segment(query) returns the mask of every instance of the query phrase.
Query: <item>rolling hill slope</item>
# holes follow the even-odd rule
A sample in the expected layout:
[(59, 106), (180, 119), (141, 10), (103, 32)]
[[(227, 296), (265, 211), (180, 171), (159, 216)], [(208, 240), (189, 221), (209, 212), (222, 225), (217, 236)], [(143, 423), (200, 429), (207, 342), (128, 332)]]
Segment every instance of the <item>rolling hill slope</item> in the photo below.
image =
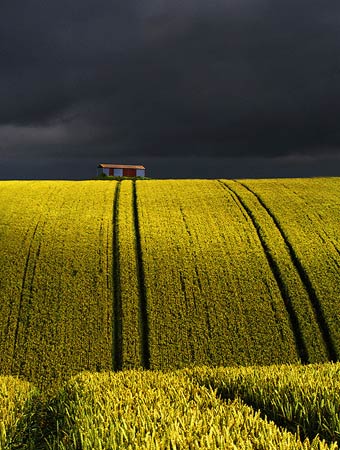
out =
[(0, 373), (22, 376), (40, 386), (55, 384), (83, 370), (97, 371), (141, 367), (155, 369), (179, 368), (194, 365), (226, 366), (321, 362), (339, 359), (340, 345), (338, 309), (340, 305), (340, 178), (320, 179), (254, 180), (170, 180), (61, 182), (63, 181), (0, 182)]

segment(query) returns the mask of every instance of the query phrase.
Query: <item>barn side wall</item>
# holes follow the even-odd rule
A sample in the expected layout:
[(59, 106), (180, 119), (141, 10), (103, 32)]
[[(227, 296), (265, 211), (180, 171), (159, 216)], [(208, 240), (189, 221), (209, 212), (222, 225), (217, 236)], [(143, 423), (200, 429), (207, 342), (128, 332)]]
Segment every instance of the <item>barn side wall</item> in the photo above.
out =
[(123, 169), (117, 168), (115, 168), (114, 171), (114, 176), (123, 176)]
[(97, 170), (97, 176), (99, 176), (103, 174), (107, 176), (115, 176), (119, 177), (123, 176), (134, 177), (144, 177), (145, 175), (145, 169), (134, 169), (128, 168), (124, 169), (120, 168), (106, 168), (98, 167)]
[(145, 169), (137, 169), (136, 172), (136, 176), (139, 177), (144, 177), (145, 175)]
[(135, 177), (136, 175), (136, 169), (130, 168), (123, 168), (123, 176), (130, 177)]

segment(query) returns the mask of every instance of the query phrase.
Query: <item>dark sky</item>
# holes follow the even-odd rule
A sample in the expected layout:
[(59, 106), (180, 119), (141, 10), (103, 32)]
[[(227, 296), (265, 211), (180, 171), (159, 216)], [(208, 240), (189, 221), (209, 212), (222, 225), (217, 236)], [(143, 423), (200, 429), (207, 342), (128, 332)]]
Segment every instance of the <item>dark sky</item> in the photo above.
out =
[(151, 178), (181, 177), (236, 177), (340, 176), (340, 0), (141, 0), (0, 0), (0, 178), (90, 178), (95, 175), (97, 162), (144, 164)]

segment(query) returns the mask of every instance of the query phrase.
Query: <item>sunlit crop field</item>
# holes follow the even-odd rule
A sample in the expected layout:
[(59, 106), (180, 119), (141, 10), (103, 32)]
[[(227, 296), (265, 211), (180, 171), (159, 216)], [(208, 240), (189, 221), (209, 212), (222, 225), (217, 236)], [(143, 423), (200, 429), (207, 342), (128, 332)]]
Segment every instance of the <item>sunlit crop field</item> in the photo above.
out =
[(340, 305), (340, 178), (321, 179), (249, 180), (169, 180), (64, 182), (60, 181), (0, 182), (0, 369), (3, 374), (19, 375), (42, 386), (85, 370), (100, 370), (144, 367), (153, 369), (178, 368), (199, 364), (214, 366), (320, 362), (339, 359), (340, 317), (336, 312)]
[[(17, 448), (11, 436), (27, 427), (37, 429), (34, 421), (43, 421), (48, 409), (56, 421), (60, 415), (62, 434), (22, 436), (29, 449), (45, 440), (51, 448), (150, 448), (313, 448), (326, 448), (339, 438), (338, 413), (333, 401), (339, 399), (339, 366), (334, 364), (340, 357), (340, 178), (235, 180), (11, 181), (0, 181), (0, 375), (7, 376), (0, 387), (5, 402), (0, 420), (0, 449)], [(302, 382), (314, 392), (308, 404)], [(296, 367), (290, 376), (290, 366), (266, 369), (273, 365), (292, 364)], [(107, 420), (99, 432), (98, 422), (108, 414)], [(323, 424), (315, 423), (318, 414), (324, 416)], [(325, 409), (313, 416), (316, 404)], [(317, 429), (317, 438), (310, 429)]]
[(0, 448), (81, 450), (141, 449), (145, 450), (162, 449), (210, 449), (317, 450), (337, 449), (340, 436), (340, 364), (325, 364), (321, 365), (226, 368), (214, 368), (204, 367), (167, 372), (133, 370), (96, 373), (84, 372), (71, 379), (51, 397), (44, 400), (31, 390), (29, 384), (8, 378), (0, 381), (0, 397), (8, 393), (8, 400), (0, 410)]
[(1, 182), (0, 183), (0, 362), (0, 369), (3, 374), (19, 375), (40, 385), (48, 385), (83, 370), (107, 370), (112, 368), (112, 293), (113, 289), (112, 270), (112, 209), (116, 183), (110, 185), (92, 182), (73, 183), (69, 182)]

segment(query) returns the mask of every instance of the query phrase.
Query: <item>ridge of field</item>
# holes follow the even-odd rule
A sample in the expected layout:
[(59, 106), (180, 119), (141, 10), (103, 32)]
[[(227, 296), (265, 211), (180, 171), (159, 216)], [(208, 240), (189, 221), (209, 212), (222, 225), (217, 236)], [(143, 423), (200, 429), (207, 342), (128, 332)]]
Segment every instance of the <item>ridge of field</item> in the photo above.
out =
[(150, 367), (156, 369), (170, 367), (178, 368), (197, 363), (210, 365), (265, 364), (298, 361), (299, 357), (293, 331), (283, 299), (254, 225), (237, 199), (214, 180), (136, 181), (141, 244), (144, 269), (149, 327)]
[(0, 369), (2, 374), (17, 374), (33, 382), (38, 386), (51, 386), (75, 373), (86, 369), (91, 370), (112, 369), (112, 217), (113, 199), (116, 183), (41, 181), (33, 182), (15, 181), (0, 183), (0, 288)]
[(202, 367), (169, 372), (132, 370), (96, 373), (84, 372), (67, 381), (61, 389), (44, 399), (27, 382), (6, 378), (0, 380), (0, 398), (7, 395), (5, 407), (0, 410), (1, 450), (45, 450), (68, 450), (159, 449), (201, 449), (214, 450), (218, 448), (271, 450), (278, 449), (315, 450), (338, 449), (339, 429), (339, 394), (340, 364), (322, 364), (324, 365), (227, 368)]
[(339, 360), (340, 354), (340, 315), (335, 313), (340, 308), (340, 187), (339, 178), (319, 178), (311, 180), (296, 179), (286, 180), (261, 180), (256, 181), (246, 180), (242, 183), (255, 194), (275, 218), (282, 231), (291, 247), (316, 311), (316, 317), (330, 351), (333, 360)]

